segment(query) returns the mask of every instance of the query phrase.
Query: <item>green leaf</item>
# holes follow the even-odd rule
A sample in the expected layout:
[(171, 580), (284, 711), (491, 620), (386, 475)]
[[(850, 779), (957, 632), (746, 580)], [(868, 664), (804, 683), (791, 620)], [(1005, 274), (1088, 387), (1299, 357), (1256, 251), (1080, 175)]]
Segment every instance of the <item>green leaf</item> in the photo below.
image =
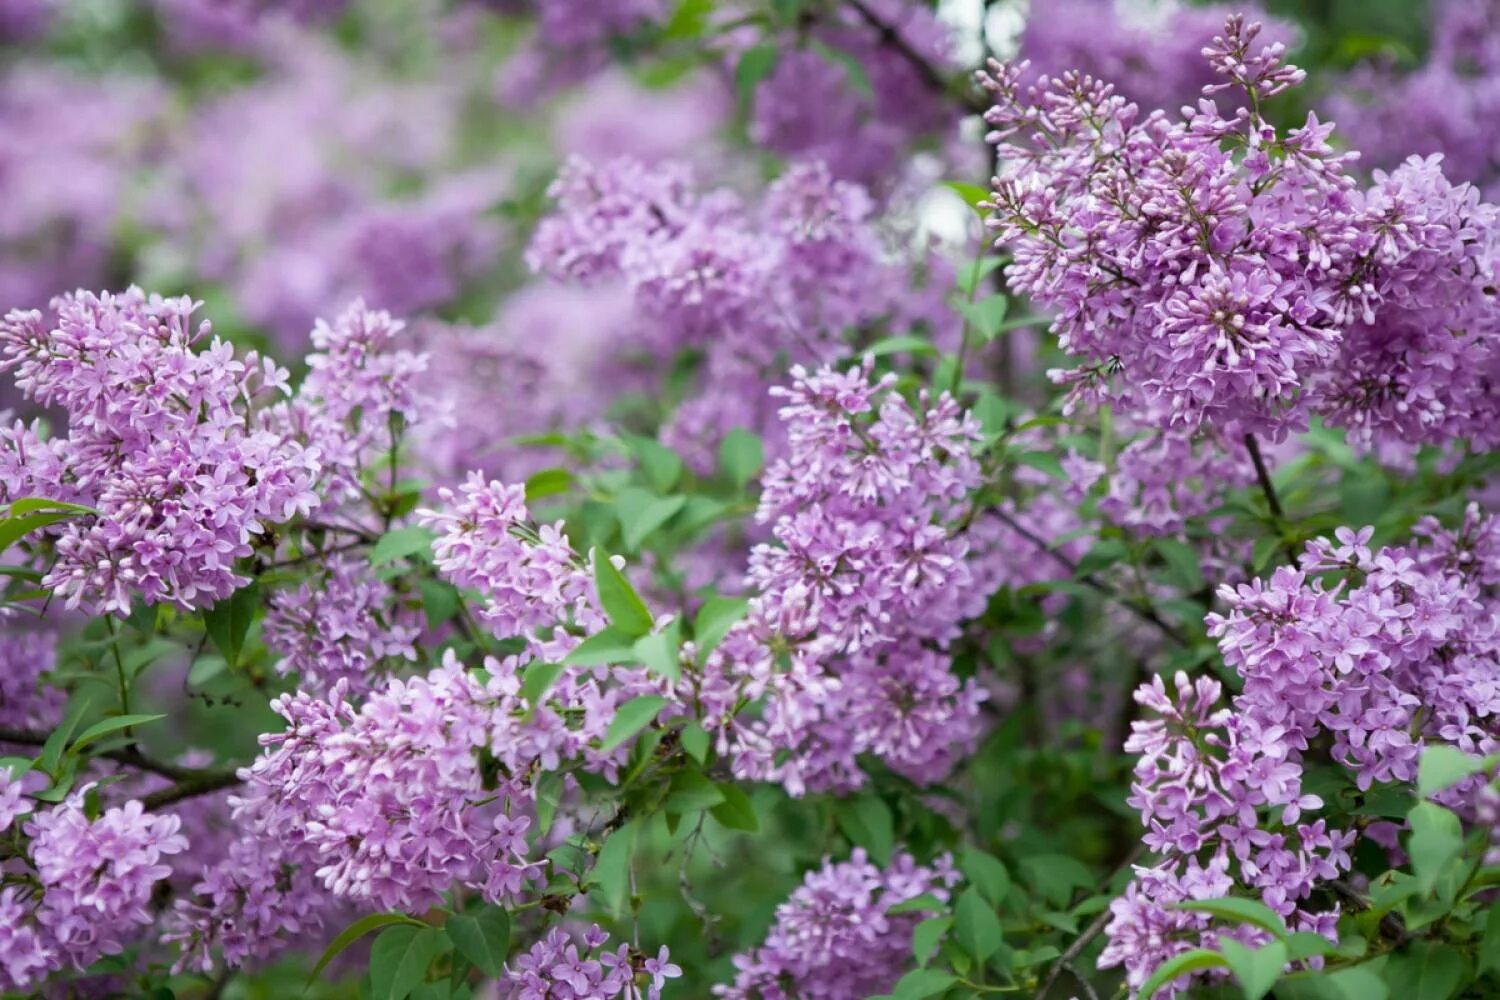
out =
[(1455, 948), (1437, 941), (1425, 940), (1412, 943), (1405, 951), (1390, 956), (1385, 966), (1384, 977), (1393, 995), (1399, 998), (1419, 998), (1423, 1000), (1446, 1000), (1457, 992), (1465, 979), (1466, 967), (1463, 955)]
[(1438, 880), (1463, 851), (1463, 839), (1461, 825), (1457, 816), (1449, 810), (1429, 802), (1422, 802), (1412, 809), (1407, 817), (1411, 832), (1408, 839), (1408, 850), (1420, 893), (1429, 893)]
[(1081, 577), (1089, 576), (1127, 559), (1129, 555), (1129, 550), (1125, 543), (1117, 539), (1106, 539), (1095, 544), (1078, 562), (1076, 576)]
[(55, 776), (68, 740), (90, 708), (90, 699), (86, 696), (80, 696), (70, 704), (62, 721), (49, 735), (44, 743), (37, 760), (37, 767), (50, 776)]
[(476, 914), (458, 913), (449, 916), (445, 925), (445, 931), (459, 954), (489, 977), (494, 978), (501, 974), (509, 951), (510, 931), (510, 919), (505, 909), (495, 906), (486, 906)]
[(646, 538), (666, 523), (684, 507), (687, 501), (686, 496), (657, 497), (644, 490), (628, 489), (621, 492), (616, 501), (616, 507), (622, 529), (622, 535), (629, 551), (637, 551)]
[(1003, 942), (1003, 931), (998, 917), (994, 909), (975, 888), (970, 888), (960, 894), (955, 906), (955, 936), (961, 946), (982, 966), (1000, 947)]
[(543, 498), (566, 493), (576, 480), (570, 470), (559, 467), (538, 470), (525, 481), (525, 499), (527, 504), (532, 504)]
[(1011, 886), (1011, 878), (1005, 865), (992, 855), (975, 848), (965, 848), (960, 859), (960, 870), (985, 899), (998, 909), (1002, 906)]
[(69, 753), (77, 753), (85, 747), (103, 737), (130, 727), (147, 724), (168, 717), (164, 714), (133, 714), (113, 717), (102, 720), (81, 733), (68, 750)]
[(635, 649), (637, 640), (632, 636), (627, 635), (617, 628), (610, 626), (586, 638), (561, 661), (566, 665), (593, 666), (633, 662), (638, 658)]
[(371, 549), (369, 555), (370, 565), (377, 566), (420, 553), (429, 556), (435, 535), (430, 529), (418, 526), (407, 526), (390, 531), (380, 537)]
[(1448, 745), (1436, 744), (1425, 748), (1420, 757), (1417, 783), (1419, 795), (1425, 799), (1484, 769), (1485, 765), (1483, 758), (1472, 756)]
[(1178, 955), (1159, 966), (1135, 994), (1144, 1000), (1154, 997), (1157, 991), (1180, 976), (1191, 972), (1214, 968), (1227, 967), (1227, 961), (1221, 953), (1204, 949), (1195, 949)]
[(48, 513), (39, 513), (0, 520), (0, 554), (23, 537), (31, 532), (58, 522), (68, 519), (74, 515), (61, 512), (52, 512)]
[(956, 193), (971, 208), (982, 215), (980, 205), (991, 197), (992, 192), (987, 188), (970, 183), (958, 181), (944, 181), (941, 185)]
[(743, 105), (748, 106), (752, 103), (755, 91), (759, 84), (773, 73), (779, 58), (779, 50), (775, 44), (763, 43), (746, 50), (741, 56), (736, 66), (735, 73), (736, 90)]
[(50, 512), (63, 512), (75, 514), (97, 515), (98, 511), (91, 507), (63, 501), (39, 497), (21, 497), (12, 502), (8, 509), (8, 517), (19, 517), (45, 511)]
[(459, 610), (461, 599), (457, 589), (445, 582), (427, 577), (417, 579), (417, 587), (422, 596), (422, 603), (425, 618), (429, 628), (435, 629), (452, 618)]
[(623, 912), (624, 904), (629, 894), (629, 873), (631, 860), (634, 854), (637, 835), (636, 823), (628, 823), (610, 835), (601, 848), (585, 884), (597, 887), (598, 892), (589, 894), (599, 899), (610, 913), (618, 915)]
[(932, 969), (917, 969), (909, 972), (900, 979), (893, 989), (891, 995), (901, 1000), (919, 1000), (941, 994), (958, 981), (958, 977), (950, 973)]
[(634, 588), (606, 554), (595, 549), (593, 556), (595, 582), (601, 605), (612, 624), (625, 634), (637, 638), (650, 633), (653, 622), (650, 612)]
[(1066, 907), (1075, 889), (1092, 886), (1094, 882), (1094, 875), (1085, 865), (1070, 856), (1059, 854), (1041, 854), (1023, 858), (1019, 863), (1019, 871), (1023, 880), (1056, 907)]
[(1374, 968), (1366, 964), (1342, 969), (1331, 973), (1320, 970), (1284, 978), (1275, 987), (1276, 996), (1282, 1000), (1386, 1000), (1388, 993), (1386, 982)]
[(919, 965), (925, 965), (938, 945), (947, 934), (954, 922), (954, 918), (950, 916), (939, 916), (923, 920), (914, 927), (912, 939), (912, 951)]
[(1221, 937), (1218, 943), (1231, 970), (1240, 984), (1246, 1000), (1260, 1000), (1265, 996), (1280, 977), (1289, 960), (1287, 946), (1278, 940), (1253, 950), (1233, 938)]
[(619, 706), (614, 717), (611, 721), (601, 745), (601, 752), (607, 752), (617, 747), (635, 735), (653, 721), (662, 708), (668, 704), (668, 699), (661, 696), (650, 695), (637, 697)]
[(719, 454), (721, 467), (732, 483), (739, 489), (744, 489), (758, 474), (764, 462), (764, 449), (760, 437), (742, 428), (736, 428), (727, 433), (720, 445)]
[(747, 794), (734, 783), (722, 782), (716, 785), (723, 798), (722, 802), (710, 808), (710, 814), (726, 828), (753, 833), (758, 832), (759, 825), (753, 804)]
[(958, 307), (959, 311), (984, 341), (991, 341), (1002, 332), (1009, 301), (1005, 295), (996, 294), (974, 302), (961, 302)]
[(711, 746), (709, 734), (697, 722), (690, 722), (680, 730), (679, 739), (685, 751), (701, 766), (706, 763)]
[(694, 644), (699, 657), (705, 656), (719, 644), (732, 626), (744, 618), (748, 611), (749, 603), (745, 598), (714, 596), (707, 599), (699, 610), (694, 623)]
[(228, 665), (232, 667), (238, 664), (244, 641), (258, 609), (260, 601), (259, 585), (254, 581), (204, 611), (203, 618), (205, 629)]
[(356, 921), (339, 934), (326, 948), (308, 976), (307, 983), (312, 983), (333, 959), (360, 938), (373, 931), (394, 924), (408, 925), (414, 928), (424, 928), (426, 925), (402, 913), (378, 913), (366, 916)]
[(930, 355), (938, 353), (934, 345), (924, 338), (913, 335), (901, 335), (883, 338), (864, 350), (863, 355), (874, 357), (881, 357), (893, 354)]
[(527, 717), (533, 715), (542, 702), (547, 692), (560, 674), (563, 668), (563, 664), (553, 664), (534, 661), (523, 670), (520, 695), (528, 704)]
[(405, 1000), (425, 978), (428, 968), (434, 959), (445, 950), (445, 936), (435, 928), (403, 925), (385, 929), (375, 941), (371, 949), (369, 968), (372, 1000)]
[(1329, 954), (1334, 951), (1335, 945), (1321, 935), (1310, 932), (1294, 932), (1285, 939), (1289, 949), (1289, 959), (1293, 961), (1300, 961), (1310, 957)]
[(674, 775), (669, 785), (667, 796), (663, 806), (666, 811), (683, 814), (710, 810), (726, 801), (723, 791), (718, 785), (696, 768), (686, 767)]
[(865, 849), (876, 865), (883, 867), (889, 863), (895, 842), (894, 819), (890, 809), (884, 800), (873, 794), (866, 794), (838, 803), (836, 818), (839, 828), (852, 843)]
[(714, 8), (714, 0), (683, 0), (676, 7), (663, 29), (663, 41), (688, 41), (699, 38), (703, 35), (710, 21)]
[(893, 905), (886, 911), (891, 914), (897, 914), (917, 912), (928, 913), (942, 912), (947, 904), (931, 893), (922, 893)]
[[(956, 285), (965, 296), (972, 295), (981, 282), (1004, 264), (1004, 258), (989, 256), (975, 261), (969, 261), (959, 267), (956, 276)], [(989, 192), (983, 192), (987, 198)]]
[(1289, 932), (1280, 916), (1260, 901), (1239, 897), (1226, 897), (1215, 899), (1182, 901), (1171, 905), (1174, 909), (1205, 913), (1228, 922), (1253, 926), (1270, 933), (1278, 939), (1284, 941), (1288, 938)]
[(660, 493), (665, 493), (673, 488), (680, 479), (683, 468), (683, 461), (674, 451), (651, 438), (643, 437), (635, 437), (630, 440), (630, 449), (655, 490)]
[(1034, 468), (1045, 473), (1052, 478), (1061, 481), (1065, 481), (1069, 478), (1062, 466), (1059, 458), (1050, 452), (1038, 451), (1028, 451), (1014, 455), (1014, 460), (1017, 464)]
[(681, 676), (680, 637), (680, 620), (674, 620), (667, 628), (640, 638), (634, 643), (633, 650), (635, 657), (651, 671), (675, 683)]
[(1155, 541), (1155, 548), (1167, 565), (1173, 582), (1184, 591), (1192, 593), (1201, 589), (1204, 583), (1199, 559), (1197, 553), (1192, 547), (1177, 539), (1171, 538), (1162, 538)]

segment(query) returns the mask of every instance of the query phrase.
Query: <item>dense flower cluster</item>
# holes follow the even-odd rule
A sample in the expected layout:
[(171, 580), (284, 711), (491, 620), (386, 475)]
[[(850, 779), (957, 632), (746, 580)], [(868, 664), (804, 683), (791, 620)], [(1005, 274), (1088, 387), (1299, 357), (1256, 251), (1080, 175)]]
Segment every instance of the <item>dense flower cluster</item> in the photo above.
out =
[(1144, 418), (1189, 431), (1203, 427), (1276, 436), (1303, 426), (1310, 410), (1355, 430), (1366, 446), (1491, 438), (1494, 424), (1486, 391), (1495, 365), (1493, 318), (1494, 213), (1468, 186), (1451, 186), (1433, 161), (1411, 160), (1363, 194), (1346, 173), (1347, 158), (1328, 146), (1331, 127), (1310, 116), (1303, 127), (1280, 134), (1260, 115), (1260, 103), (1302, 81), (1302, 72), (1284, 64), (1279, 43), (1255, 49), (1258, 27), (1233, 17), (1205, 54), (1222, 81), (1206, 91), (1240, 91), (1250, 104), (1226, 119), (1208, 99), (1178, 123), (1159, 112), (1146, 116), (1106, 84), (1072, 73), (1023, 88), (1020, 69), (996, 65), (983, 80), (998, 102), (987, 115), (1004, 166), (994, 194), (996, 236), (1016, 254), (1006, 273), (1015, 287), (1058, 311), (1052, 330), (1083, 365), (1055, 376), (1085, 395), (1123, 404)]
[[(156, 884), (172, 872), (165, 859), (186, 849), (188, 843), (178, 832), (180, 823), (175, 816), (146, 814), (138, 800), (97, 813), (86, 805), (91, 788), (84, 786), (59, 805), (35, 810), (20, 826), (29, 842), (28, 861), (34, 876), (30, 887), (7, 885), (0, 894), (0, 988), (25, 991), (65, 964), (82, 971), (102, 955), (118, 954), (153, 917), (148, 907)], [(18, 795), (22, 782), (0, 767), (0, 833), (11, 827), (32, 806)]]
[(799, 997), (808, 1000), (841, 1000), (887, 993), (902, 974), (913, 928), (925, 917), (921, 910), (891, 913), (893, 906), (926, 894), (942, 902), (959, 878), (946, 856), (929, 865), (920, 865), (908, 854), (898, 852), (884, 869), (875, 865), (860, 848), (845, 862), (826, 861), (822, 867), (808, 873), (800, 887), (776, 910), (776, 921), (762, 945), (748, 953), (735, 956), (736, 976), (732, 985), (715, 987), (714, 995), (737, 1000)]
[(767, 694), (762, 718), (745, 732), (736, 767), (744, 773), (784, 783), (789, 790), (857, 787), (865, 778), (855, 759), (868, 752), (918, 781), (936, 780), (977, 737), (980, 690), (952, 675), (943, 649), (958, 633), (959, 623), (982, 608), (987, 597), (971, 580), (965, 539), (952, 531), (968, 494), (977, 484), (976, 425), (948, 395), (915, 408), (892, 388), (892, 377), (873, 381), (867, 364), (846, 372), (793, 370), (793, 386), (776, 390), (790, 440), (787, 455), (767, 469), (757, 520), (769, 525), (775, 540), (752, 550), (748, 579), (758, 594), (748, 620), (736, 628), (715, 655), (731, 674), (751, 677), (753, 689)]
[(1231, 708), (1217, 708), (1222, 686), (1210, 678), (1177, 677), (1175, 700), (1158, 677), (1135, 697), (1159, 718), (1135, 723), (1125, 749), (1139, 755), (1131, 801), (1146, 822), (1145, 845), (1164, 860), (1139, 872), (1131, 891), (1111, 905), (1110, 944), (1100, 962), (1124, 965), (1135, 984), (1173, 953), (1185, 950), (1210, 927), (1207, 915), (1167, 909), (1176, 900), (1222, 896), (1237, 886), (1252, 890), (1292, 925), (1332, 936), (1338, 912), (1308, 912), (1303, 904), (1317, 884), (1337, 877), (1349, 867), (1354, 835), (1303, 815), (1323, 808), (1322, 798), (1302, 790), (1303, 757), (1319, 740), (1331, 741), (1331, 756), (1349, 769), (1361, 790), (1379, 782), (1413, 782), (1422, 745), (1440, 741), (1477, 756), (1495, 752), (1500, 704), (1494, 679), (1500, 659), (1494, 586), (1500, 577), (1500, 523), (1471, 506), (1460, 529), (1449, 533), (1430, 518), (1417, 527), (1418, 544), (1370, 550), (1371, 530), (1339, 529), (1334, 539), (1312, 541), (1299, 567), (1280, 567), (1269, 580), (1220, 589), (1228, 613), (1209, 615), (1209, 630), (1244, 683)]
[(191, 300), (150, 297), (134, 288), (119, 295), (79, 293), (55, 300), (51, 316), (38, 311), (12, 311), (0, 325), (0, 369), (12, 372), (16, 386), (38, 405), (63, 409), (68, 415), (68, 437), (43, 439), (37, 427), (17, 423), (4, 432), (0, 460), (0, 498), (42, 496), (84, 504), (94, 510), (51, 529), (55, 553), (43, 581), (71, 606), (127, 615), (134, 591), (151, 603), (170, 602), (187, 609), (209, 606), (246, 582), (235, 565), (271, 527), (316, 507), (317, 453), (264, 425), (252, 406), (256, 396), (286, 390), (287, 372), (252, 354), (237, 359), (231, 346), (215, 338), (204, 351), (195, 350), (209, 335), (208, 323), (193, 325)]
[(60, 719), (65, 699), (63, 692), (52, 686), (42, 684), (43, 675), (55, 666), (57, 635), (50, 630), (27, 629), (12, 621), (3, 621), (4, 632), (0, 636), (0, 725), (25, 726), (51, 726)]
[[(641, 957), (638, 962), (629, 945), (622, 944), (612, 951), (605, 948), (609, 935), (595, 924), (575, 937), (557, 926), (513, 962), (501, 984), (502, 996), (524, 1000), (657, 1000), (665, 981), (680, 977), (681, 969), (670, 962), (667, 948), (663, 946), (655, 957)], [(642, 979), (648, 981), (645, 990), (640, 989)]]

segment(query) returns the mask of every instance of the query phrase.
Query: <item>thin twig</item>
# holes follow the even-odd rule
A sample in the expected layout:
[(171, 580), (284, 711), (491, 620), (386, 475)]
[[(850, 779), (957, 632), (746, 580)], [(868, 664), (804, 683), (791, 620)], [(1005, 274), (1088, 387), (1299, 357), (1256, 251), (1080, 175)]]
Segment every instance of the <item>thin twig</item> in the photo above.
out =
[[(1078, 958), (1091, 941), (1103, 932), (1111, 916), (1111, 911), (1105, 908), (1096, 917), (1054, 963), (1036, 995), (1037, 1000), (1043, 1000), (1065, 967), (1072, 968), (1073, 961)], [(1144, 845), (1138, 843), (1130, 854), (1110, 875), (1105, 883), (1106, 889), (1121, 872), (1133, 865), (1144, 852)], [(1073, 975), (1082, 983), (1082, 977), (1074, 970)]]
[(952, 78), (929, 60), (911, 45), (896, 26), (883, 19), (862, 0), (847, 0), (849, 7), (870, 27), (878, 34), (880, 43), (893, 49), (915, 69), (926, 84), (940, 95), (959, 98), (966, 109), (980, 114), (988, 108), (988, 103), (973, 97), (955, 93)]
[(1176, 628), (1164, 619), (1151, 607), (1125, 598), (1091, 574), (1078, 576), (1078, 565), (1022, 524), (1002, 508), (996, 505), (989, 511), (1023, 538), (1050, 555), (1066, 568), (1078, 581), (1128, 609), (1145, 621), (1151, 624), (1176, 643), (1183, 646), (1191, 646), (1190, 641)]
[(1246, 433), (1243, 440), (1255, 469), (1260, 488), (1266, 499), (1271, 513), (1279, 524), (1285, 523), (1286, 518), (1257, 441), (1253, 434)]

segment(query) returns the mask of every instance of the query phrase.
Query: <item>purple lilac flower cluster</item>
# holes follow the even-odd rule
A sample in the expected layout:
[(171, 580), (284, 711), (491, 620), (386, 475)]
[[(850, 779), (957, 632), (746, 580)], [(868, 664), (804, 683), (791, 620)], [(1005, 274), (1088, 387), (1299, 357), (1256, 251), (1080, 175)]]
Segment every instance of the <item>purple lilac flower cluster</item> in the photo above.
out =
[(12, 372), (16, 386), (35, 403), (67, 412), (68, 437), (42, 438), (40, 425), (15, 424), (0, 434), (0, 497), (9, 500), (36, 495), (88, 505), (93, 511), (47, 530), (54, 554), (42, 581), (71, 607), (127, 615), (135, 592), (151, 603), (171, 602), (185, 609), (202, 608), (229, 595), (246, 581), (234, 563), (250, 555), (272, 526), (309, 512), (320, 502), (313, 488), (319, 469), (317, 452), (265, 425), (254, 401), (287, 389), (287, 372), (251, 353), (238, 359), (230, 345), (216, 339), (198, 351), (211, 332), (207, 323), (193, 324), (191, 300), (150, 297), (135, 288), (120, 295), (79, 293), (54, 300), (51, 313), (13, 310), (0, 324), (0, 370)]
[(1330, 742), (1332, 758), (1349, 769), (1358, 787), (1415, 781), (1422, 746), (1441, 742), (1480, 757), (1500, 748), (1495, 722), (1500, 713), (1497, 583), (1500, 579), (1500, 522), (1471, 506), (1460, 529), (1447, 532), (1432, 518), (1418, 524), (1414, 544), (1370, 550), (1371, 530), (1338, 529), (1334, 538), (1311, 541), (1299, 566), (1279, 568), (1269, 580), (1221, 588), (1219, 597), (1229, 611), (1207, 616), (1209, 631), (1244, 685), (1229, 707), (1219, 707), (1221, 684), (1178, 674), (1174, 699), (1159, 678), (1137, 691), (1136, 700), (1158, 717), (1135, 723), (1126, 750), (1139, 755), (1131, 800), (1148, 827), (1143, 843), (1162, 860), (1140, 869), (1129, 891), (1114, 903), (1102, 965), (1124, 965), (1133, 984), (1139, 984), (1160, 962), (1209, 938), (1208, 916), (1168, 908), (1173, 901), (1219, 897), (1236, 888), (1252, 892), (1295, 927), (1333, 937), (1338, 910), (1310, 911), (1305, 905), (1315, 887), (1347, 871), (1355, 836), (1307, 815), (1323, 807), (1321, 798), (1302, 789), (1304, 755), (1318, 741)]
[(947, 395), (912, 406), (893, 387), (893, 376), (872, 381), (869, 364), (846, 371), (793, 369), (793, 385), (776, 390), (789, 439), (788, 454), (766, 470), (757, 520), (770, 526), (775, 541), (753, 548), (747, 580), (757, 594), (748, 619), (732, 630), (710, 664), (766, 695), (760, 720), (741, 725), (735, 765), (740, 774), (781, 782), (795, 795), (810, 789), (852, 789), (865, 780), (855, 758), (870, 753), (917, 781), (937, 780), (978, 739), (981, 690), (951, 674), (946, 646), (988, 598), (970, 577), (966, 540), (954, 531), (969, 493), (978, 483), (976, 423)]
[(1451, 186), (1433, 161), (1412, 160), (1362, 193), (1346, 170), (1349, 159), (1328, 146), (1331, 129), (1314, 116), (1282, 136), (1259, 113), (1261, 103), (1302, 81), (1302, 72), (1283, 63), (1283, 45), (1256, 46), (1258, 27), (1233, 16), (1205, 54), (1221, 81), (1205, 90), (1239, 92), (1248, 103), (1228, 118), (1206, 97), (1179, 122), (1158, 111), (1146, 116), (1106, 84), (1074, 73), (1024, 86), (1020, 67), (995, 65), (982, 79), (997, 103), (987, 115), (1003, 166), (995, 185), (991, 227), (1016, 258), (1006, 271), (1012, 286), (1058, 311), (1052, 329), (1082, 366), (1053, 375), (1084, 397), (1113, 401), (1145, 420), (1188, 431), (1206, 427), (1280, 437), (1315, 413), (1354, 430), (1361, 444), (1407, 446), (1469, 437), (1488, 447), (1494, 436), (1493, 396), (1484, 390), (1494, 375), (1494, 213), (1468, 185)]
[(807, 1000), (840, 1000), (888, 993), (906, 969), (912, 931), (925, 915), (921, 910), (891, 913), (894, 906), (925, 895), (944, 902), (959, 878), (946, 855), (925, 866), (904, 852), (897, 852), (885, 868), (878, 867), (857, 847), (847, 862), (826, 861), (822, 867), (807, 874), (803, 882), (776, 911), (776, 920), (760, 947), (733, 958), (737, 973), (732, 985), (714, 987), (714, 995), (735, 1000), (762, 1000), (797, 997)]
[(650, 166), (626, 159), (595, 165), (573, 159), (550, 188), (558, 209), (539, 226), (527, 257), (534, 268), (555, 278), (590, 284), (622, 280), (630, 289), (640, 318), (639, 345), (657, 356), (691, 348), (705, 352), (698, 391), (684, 402), (663, 432), (663, 439), (698, 467), (710, 467), (718, 440), (736, 426), (774, 433), (776, 422), (765, 391), (785, 372), (787, 361), (817, 364), (838, 357), (847, 330), (871, 327), (886, 318), (896, 323), (927, 306), (912, 290), (913, 266), (888, 259), (873, 220), (874, 203), (862, 187), (836, 179), (821, 163), (797, 164), (771, 185), (760, 205), (752, 208), (726, 189), (699, 193), (687, 164), (671, 163)]
[(367, 690), (382, 672), (418, 659), (417, 645), (423, 631), (420, 601), (398, 593), (390, 583), (378, 578), (366, 560), (335, 555), (297, 588), (278, 591), (268, 601), (262, 625), (264, 642), (282, 656), (275, 665), (278, 674), (296, 674), (300, 689), (323, 694), (343, 680), (354, 690)]
[(606, 949), (609, 935), (595, 924), (576, 936), (556, 926), (510, 965), (499, 985), (501, 996), (517, 1000), (659, 1000), (664, 982), (681, 976), (682, 969), (669, 961), (668, 949), (663, 946), (655, 957), (637, 956), (628, 944), (622, 944), (613, 950)]
[(86, 804), (93, 785), (80, 788), (59, 805), (37, 809), (22, 795), (23, 781), (0, 767), (0, 834), (18, 823), (26, 839), (26, 872), (0, 889), (0, 988), (26, 992), (65, 964), (82, 971), (103, 955), (119, 954), (140, 929), (153, 923), (149, 905), (155, 886), (172, 872), (165, 859), (186, 849), (187, 841), (178, 833), (180, 822), (175, 816), (147, 814), (138, 800), (97, 812)]

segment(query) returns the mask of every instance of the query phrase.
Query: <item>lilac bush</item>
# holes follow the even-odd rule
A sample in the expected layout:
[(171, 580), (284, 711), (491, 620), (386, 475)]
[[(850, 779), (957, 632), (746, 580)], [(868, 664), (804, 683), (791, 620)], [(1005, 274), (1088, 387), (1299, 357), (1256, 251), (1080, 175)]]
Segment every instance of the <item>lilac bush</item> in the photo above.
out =
[(925, 0), (343, 0), (0, 3), (0, 994), (34, 996), (913, 1000), (924, 997), (1481, 997), (1500, 991), (1500, 464), (1500, 227), (1488, 115), (1496, 57), (1488, 3), (1321, 4), (930, 3)]

